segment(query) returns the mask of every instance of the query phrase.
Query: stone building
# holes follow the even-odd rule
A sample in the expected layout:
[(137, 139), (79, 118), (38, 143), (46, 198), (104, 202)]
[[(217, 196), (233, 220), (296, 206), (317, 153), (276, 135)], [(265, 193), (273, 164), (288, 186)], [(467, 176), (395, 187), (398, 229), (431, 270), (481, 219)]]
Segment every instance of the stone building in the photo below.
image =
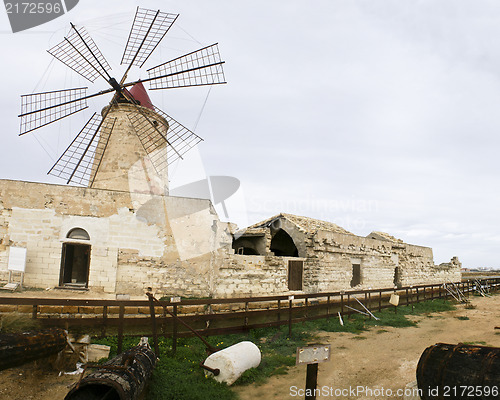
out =
[(353, 288), (374, 288), (457, 281), (461, 279), (461, 265), (455, 256), (450, 263), (435, 265), (431, 248), (408, 244), (382, 232), (372, 232), (366, 237), (357, 236), (333, 223), (282, 213), (252, 226), (238, 234), (233, 242), (234, 258), (241, 258), (231, 266), (223, 266), (231, 271), (224, 274), (228, 280), (230, 276), (233, 284), (241, 293), (280, 293), (297, 290), (304, 291), (309, 293), (342, 290)]
[[(460, 279), (460, 265), (457, 259), (446, 265), (434, 266), (431, 248), (406, 244), (384, 233), (374, 232), (366, 237), (359, 237), (332, 223), (282, 213), (236, 234), (233, 225), (220, 221), (210, 200), (169, 196), (167, 170), (155, 168), (151, 159), (165, 160), (168, 155), (167, 145), (155, 145), (153, 151), (146, 152), (131, 122), (131, 113), (137, 112), (131, 104), (117, 103), (110, 106), (105, 123), (115, 126), (109, 138), (102, 136), (97, 148), (104, 151), (99, 162), (88, 160), (90, 175), (87, 188), (7, 180), (0, 180), (0, 280), (6, 281), (8, 277), (9, 248), (15, 247), (25, 248), (27, 252), (24, 282), (26, 286), (41, 288), (55, 288), (139, 295), (150, 289), (161, 295), (230, 297), (235, 296), (284, 294), (298, 291), (309, 293), (353, 288), (384, 287), (422, 283), (437, 283)], [(168, 131), (168, 122), (155, 111), (144, 89), (140, 87), (131, 91), (141, 105), (141, 113), (153, 121), (160, 130)]]

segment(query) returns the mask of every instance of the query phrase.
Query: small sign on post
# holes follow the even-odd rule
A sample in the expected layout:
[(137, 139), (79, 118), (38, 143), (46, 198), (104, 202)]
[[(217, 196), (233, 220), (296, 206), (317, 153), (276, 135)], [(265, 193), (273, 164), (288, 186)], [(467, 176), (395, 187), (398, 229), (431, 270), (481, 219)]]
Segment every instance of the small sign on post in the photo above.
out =
[(297, 347), (296, 364), (297, 365), (307, 364), (307, 366), (305, 396), (305, 400), (316, 400), (316, 395), (315, 390), (317, 386), (318, 363), (322, 362), (326, 362), (330, 360), (331, 349), (331, 345), (317, 344), (298, 348)]

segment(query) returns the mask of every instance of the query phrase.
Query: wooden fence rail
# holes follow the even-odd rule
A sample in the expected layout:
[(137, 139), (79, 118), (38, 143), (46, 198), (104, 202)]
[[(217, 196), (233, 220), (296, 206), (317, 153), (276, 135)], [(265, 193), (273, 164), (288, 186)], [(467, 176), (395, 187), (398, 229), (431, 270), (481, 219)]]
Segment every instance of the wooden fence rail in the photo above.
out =
[[(159, 336), (172, 337), (174, 348), (178, 337), (192, 337), (193, 333), (187, 330), (180, 330), (176, 320), (167, 314), (167, 308), (202, 335), (207, 336), (243, 332), (252, 329), (288, 325), (289, 336), (294, 323), (323, 318), (337, 317), (339, 312), (342, 316), (349, 316), (355, 313), (354, 308), (364, 312), (358, 301), (372, 311), (393, 307), (389, 302), (390, 294), (399, 294), (400, 300), (399, 305), (408, 305), (431, 299), (452, 297), (442, 284), (429, 284), (395, 288), (340, 291), (323, 293), (219, 299), (167, 299), (154, 306), (155, 322)], [(24, 311), (31, 309), (32, 318), (36, 319), (45, 326), (56, 327), (88, 327), (98, 331), (102, 337), (111, 332), (118, 335), (119, 351), (124, 336), (151, 336), (153, 324), (149, 300), (110, 300), (0, 297), (0, 306), (21, 306)], [(483, 293), (497, 291), (500, 287), (500, 278), (489, 278), (478, 281), (472, 280), (450, 283), (451, 287), (459, 289), (466, 297), (481, 287)]]

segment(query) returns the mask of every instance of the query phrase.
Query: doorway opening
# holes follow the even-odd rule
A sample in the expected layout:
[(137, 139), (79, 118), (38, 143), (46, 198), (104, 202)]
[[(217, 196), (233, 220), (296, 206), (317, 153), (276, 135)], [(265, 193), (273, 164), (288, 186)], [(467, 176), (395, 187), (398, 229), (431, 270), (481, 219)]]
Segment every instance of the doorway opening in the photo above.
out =
[[(91, 245), (79, 243), (71, 243), (63, 243), (62, 248), (60, 276), (59, 286), (81, 288), (87, 288), (88, 284), (90, 261)], [(79, 227), (69, 232), (67, 236), (70, 239), (89, 240), (90, 238), (87, 232)]]
[(288, 290), (302, 290), (303, 284), (303, 260), (288, 260)]
[(361, 284), (361, 265), (359, 264), (352, 264), (352, 278), (350, 284), (351, 287), (354, 287), (360, 284)]

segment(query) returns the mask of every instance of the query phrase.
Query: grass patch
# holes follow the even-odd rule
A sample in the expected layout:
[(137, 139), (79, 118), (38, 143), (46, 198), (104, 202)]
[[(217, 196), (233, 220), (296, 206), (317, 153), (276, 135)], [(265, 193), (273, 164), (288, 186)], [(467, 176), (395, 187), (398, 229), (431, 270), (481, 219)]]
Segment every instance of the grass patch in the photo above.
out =
[(456, 318), (460, 320), (469, 320), (469, 317), (465, 316), (457, 316)]
[[(349, 318), (345, 317), (343, 327), (337, 317), (316, 320), (294, 325), (292, 329), (292, 338), (288, 338), (288, 326), (284, 326), (279, 329), (271, 328), (253, 330), (246, 334), (239, 334), (208, 337), (208, 341), (213, 347), (225, 348), (244, 340), (248, 340), (256, 344), (261, 349), (262, 359), (259, 367), (247, 370), (234, 385), (244, 385), (264, 382), (269, 376), (285, 374), (290, 366), (295, 365), (296, 348), (316, 341), (315, 332), (320, 331), (354, 333), (353, 340), (362, 340), (367, 339), (361, 333), (375, 326), (409, 327), (417, 324), (407, 318), (407, 316), (455, 309), (453, 305), (446, 301), (438, 299), (417, 304), (413, 307), (400, 306), (397, 311), (386, 309), (374, 314), (381, 320), (368, 319), (361, 315), (353, 315)], [(236, 399), (237, 395), (225, 384), (221, 384), (210, 378), (206, 378), (204, 372), (199, 365), (207, 356), (203, 343), (198, 338), (180, 338), (177, 343), (177, 355), (171, 356), (172, 340), (163, 338), (159, 340), (160, 359), (153, 373), (145, 400), (203, 400), (207, 399), (228, 400)], [(108, 337), (94, 342), (111, 346), (110, 358), (117, 354), (117, 337)], [(124, 338), (123, 350), (135, 346), (138, 342), (138, 338)], [(387, 330), (379, 329), (378, 334)]]
[(380, 329), (375, 332), (378, 334), (383, 334), (381, 333), (389, 332), (388, 330), (384, 329)]
[[(203, 370), (199, 365), (207, 356), (203, 343), (198, 338), (180, 338), (177, 342), (177, 352), (175, 356), (171, 355), (172, 340), (163, 338), (159, 340), (160, 355), (158, 363), (150, 382), (146, 400), (203, 400), (207, 399), (228, 400), (236, 399), (237, 395), (225, 384), (221, 384), (210, 378), (206, 378)], [(242, 341), (247, 340), (253, 342), (261, 349), (262, 359), (259, 367), (248, 370), (242, 375), (234, 385), (244, 385), (264, 382), (269, 376), (286, 374), (288, 367), (295, 365), (295, 358), (296, 348), (306, 344), (314, 339), (313, 334), (305, 330), (301, 323), (293, 326), (291, 340), (287, 336), (288, 330), (287, 326), (281, 328), (278, 335), (276, 328), (271, 328), (254, 330), (246, 334), (239, 334), (208, 337), (207, 341), (214, 347), (225, 348)], [(117, 337), (107, 337), (107, 338), (95, 340), (94, 343), (105, 344), (111, 347), (110, 357), (115, 357), (117, 350)], [(135, 346), (138, 342), (138, 338), (124, 338), (123, 350)]]
[(32, 319), (30, 314), (13, 312), (9, 313), (4, 313), (0, 315), (0, 333), (15, 333), (33, 330), (37, 330), (41, 329), (41, 323), (36, 319)]

